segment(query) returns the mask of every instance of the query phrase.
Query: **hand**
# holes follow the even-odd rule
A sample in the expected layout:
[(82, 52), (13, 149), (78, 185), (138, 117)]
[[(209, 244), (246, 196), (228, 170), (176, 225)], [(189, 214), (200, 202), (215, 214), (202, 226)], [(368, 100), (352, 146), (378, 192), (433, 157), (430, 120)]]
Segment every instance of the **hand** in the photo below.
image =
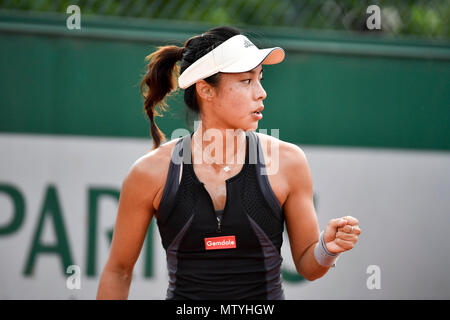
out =
[(350, 216), (346, 216), (344, 217), (330, 220), (325, 230), (323, 238), (326, 245), (328, 251), (332, 253), (340, 253), (352, 249), (357, 241), (361, 231), (358, 225), (359, 221), (355, 218)]

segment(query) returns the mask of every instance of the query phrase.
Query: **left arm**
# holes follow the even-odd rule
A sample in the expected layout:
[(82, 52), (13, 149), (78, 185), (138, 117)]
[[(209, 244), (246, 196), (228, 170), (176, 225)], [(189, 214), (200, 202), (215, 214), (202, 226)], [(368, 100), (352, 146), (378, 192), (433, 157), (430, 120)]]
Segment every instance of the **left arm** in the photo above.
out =
[[(298, 273), (308, 280), (312, 281), (321, 277), (328, 271), (330, 267), (326, 267), (319, 264), (314, 255), (314, 251), (315, 247), (318, 242), (320, 232), (316, 213), (314, 208), (313, 199), (313, 186), (311, 174), (305, 154), (299, 147), (293, 144), (287, 143), (280, 147), (280, 159), (285, 162), (281, 168), (284, 176), (288, 179), (289, 187), (289, 194), (283, 206), (286, 219), (286, 225), (293, 259)], [(328, 251), (332, 253), (339, 253), (352, 249), (357, 240), (358, 236), (361, 232), (358, 226), (358, 220), (352, 217), (349, 216), (330, 220), (324, 232), (324, 240)]]

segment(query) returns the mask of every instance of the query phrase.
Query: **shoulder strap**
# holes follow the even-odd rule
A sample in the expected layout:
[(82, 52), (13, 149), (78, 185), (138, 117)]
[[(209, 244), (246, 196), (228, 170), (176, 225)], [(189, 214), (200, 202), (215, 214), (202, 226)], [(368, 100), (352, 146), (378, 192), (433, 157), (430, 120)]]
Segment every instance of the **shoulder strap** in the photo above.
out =
[(255, 132), (253, 131), (246, 131), (247, 136), (249, 137), (248, 142), (249, 142), (248, 151), (249, 155), (248, 153), (249, 164), (257, 164), (258, 160), (258, 138)]
[(258, 160), (256, 164), (256, 173), (258, 182), (260, 185), (263, 192), (264, 196), (269, 202), (269, 204), (274, 212), (275, 212), (280, 219), (282, 215), (282, 209), (277, 198), (276, 197), (270, 185), (267, 175), (266, 165), (265, 163), (264, 154), (257, 134), (253, 132), (257, 147), (257, 152)]
[(158, 210), (158, 222), (161, 223), (166, 217), (172, 209), (174, 204), (175, 198), (179, 185), (179, 177), (181, 165), (181, 161), (183, 154), (183, 144), (184, 136), (176, 144), (172, 152), (168, 173), (162, 196)]

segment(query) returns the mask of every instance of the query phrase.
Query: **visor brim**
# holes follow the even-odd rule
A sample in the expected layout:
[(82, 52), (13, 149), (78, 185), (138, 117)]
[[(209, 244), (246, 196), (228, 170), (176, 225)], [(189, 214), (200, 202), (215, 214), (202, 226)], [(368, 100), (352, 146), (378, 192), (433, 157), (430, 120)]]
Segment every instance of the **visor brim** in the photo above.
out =
[(258, 65), (263, 64), (269, 65), (273, 64), (277, 64), (283, 61), (285, 56), (285, 53), (283, 49), (279, 47), (275, 47), (273, 48), (261, 49), (248, 55), (240, 59), (236, 62), (220, 70), (220, 72), (227, 73), (236, 73), (247, 72), (257, 67)]

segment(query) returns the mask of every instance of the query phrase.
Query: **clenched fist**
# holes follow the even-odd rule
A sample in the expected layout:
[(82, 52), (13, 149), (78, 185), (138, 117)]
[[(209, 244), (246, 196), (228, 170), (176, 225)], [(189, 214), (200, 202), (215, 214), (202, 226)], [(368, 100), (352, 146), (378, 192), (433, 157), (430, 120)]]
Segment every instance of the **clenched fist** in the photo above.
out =
[(339, 253), (347, 251), (353, 248), (357, 241), (361, 231), (358, 225), (358, 220), (351, 216), (346, 216), (344, 217), (330, 220), (324, 232), (323, 239), (326, 245), (327, 249), (330, 253)]

